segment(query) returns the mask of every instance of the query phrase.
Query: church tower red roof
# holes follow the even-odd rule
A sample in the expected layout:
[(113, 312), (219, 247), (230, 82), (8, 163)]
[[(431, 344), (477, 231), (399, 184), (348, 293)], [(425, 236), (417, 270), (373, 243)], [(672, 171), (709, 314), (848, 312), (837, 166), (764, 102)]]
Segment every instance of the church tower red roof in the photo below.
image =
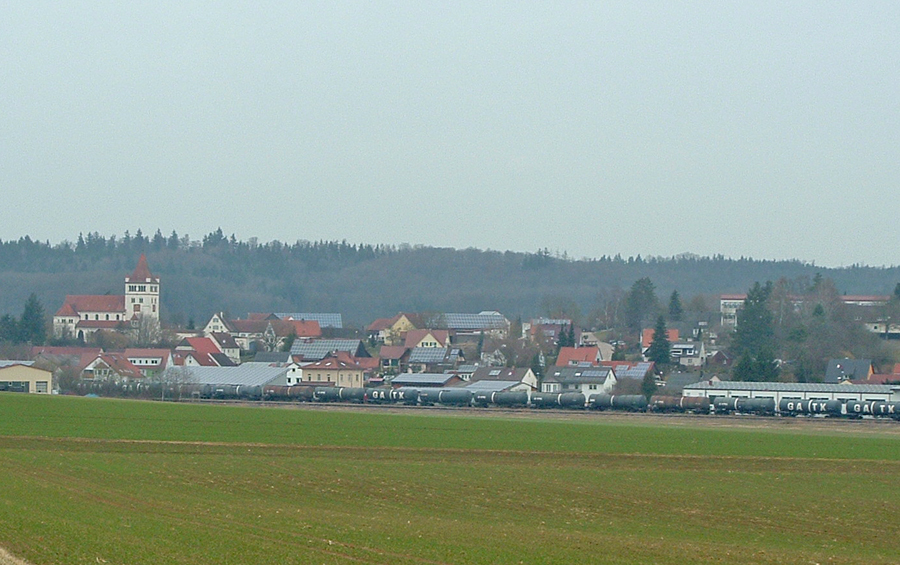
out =
[(154, 277), (151, 273), (148, 266), (145, 254), (142, 253), (135, 269), (131, 276), (126, 279), (126, 282), (152, 282), (157, 283), (159, 282), (158, 278)]

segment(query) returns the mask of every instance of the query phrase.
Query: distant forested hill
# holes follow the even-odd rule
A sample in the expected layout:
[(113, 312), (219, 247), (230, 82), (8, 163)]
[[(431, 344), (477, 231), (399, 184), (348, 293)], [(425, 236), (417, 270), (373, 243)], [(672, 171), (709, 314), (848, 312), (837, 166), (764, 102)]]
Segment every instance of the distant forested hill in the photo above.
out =
[(202, 325), (214, 311), (224, 310), (235, 317), (262, 311), (323, 311), (343, 313), (346, 324), (361, 326), (378, 317), (389, 316), (401, 311), (460, 311), (500, 310), (509, 317), (542, 315), (557, 305), (576, 306), (585, 319), (604, 302), (622, 294), (637, 278), (650, 277), (662, 301), (675, 289), (686, 300), (698, 295), (712, 296), (724, 292), (743, 292), (755, 281), (812, 278), (817, 272), (833, 280), (840, 292), (848, 294), (890, 294), (900, 279), (900, 268), (852, 267), (831, 270), (796, 261), (768, 261), (687, 256), (665, 259), (606, 257), (590, 260), (572, 260), (552, 256), (549, 252), (522, 253), (406, 246), (356, 245), (340, 242), (259, 243), (226, 237), (220, 229), (194, 242), (177, 234), (148, 236), (138, 233), (110, 239), (95, 233), (79, 237), (75, 243), (36, 242), (27, 237), (0, 243), (0, 313), (19, 314), (29, 294), (35, 292), (50, 315), (61, 305), (66, 294), (123, 294), (124, 277), (132, 271), (140, 254), (146, 252), (151, 270), (161, 278), (163, 320), (182, 324), (191, 319)]

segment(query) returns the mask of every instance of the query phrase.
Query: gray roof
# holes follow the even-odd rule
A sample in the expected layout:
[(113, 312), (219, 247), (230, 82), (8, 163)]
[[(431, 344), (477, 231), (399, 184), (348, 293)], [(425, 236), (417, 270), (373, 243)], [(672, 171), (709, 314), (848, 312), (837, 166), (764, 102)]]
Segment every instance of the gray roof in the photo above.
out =
[(16, 365), (31, 366), (34, 364), (34, 361), (9, 360), (0, 360), (0, 368), (3, 368)]
[(408, 363), (421, 363), (430, 364), (448, 362), (454, 362), (459, 355), (460, 350), (456, 348), (441, 348), (418, 347), (411, 349)]
[(605, 382), (612, 369), (608, 367), (597, 367), (585, 368), (575, 367), (571, 368), (567, 367), (550, 367), (547, 372), (543, 382), (561, 382), (590, 383), (592, 382), (601, 383)]
[(683, 390), (729, 390), (775, 392), (795, 392), (799, 393), (808, 392), (839, 393), (844, 392), (852, 394), (863, 393), (889, 393), (898, 386), (894, 385), (862, 385), (827, 383), (795, 383), (761, 382), (723, 381), (704, 381), (685, 386)]
[(288, 352), (257, 352), (253, 358), (253, 362), (264, 363), (287, 363), (291, 362), (291, 354)]
[(329, 328), (343, 329), (342, 319), (342, 315), (338, 313), (275, 313), (274, 315), (283, 320), (290, 318), (297, 320), (303, 320), (318, 321), (320, 328), (331, 327)]
[(455, 375), (444, 373), (403, 373), (395, 376), (391, 379), (392, 384), (427, 385), (441, 386), (451, 379), (455, 377)]
[(489, 380), (479, 380), (468, 384), (461, 388), (475, 391), (496, 392), (504, 391), (515, 386), (522, 384), (521, 381)]
[(477, 330), (506, 329), (510, 323), (504, 316), (498, 312), (482, 312), (478, 314), (458, 313), (447, 313), (443, 314), (443, 320), (448, 329), (461, 330)]
[(287, 368), (273, 367), (260, 363), (248, 363), (234, 367), (191, 367), (187, 368), (173, 367), (166, 369), (166, 373), (184, 370), (189, 371), (189, 380), (197, 384), (224, 385), (265, 385), (285, 376)]
[(653, 363), (651, 362), (639, 362), (633, 367), (626, 363), (616, 365), (612, 365), (617, 379), (624, 378), (643, 379), (647, 372), (652, 369)]
[(483, 380), (491, 380), (496, 381), (501, 380), (521, 382), (527, 375), (530, 370), (529, 368), (484, 367), (479, 367), (472, 375), (472, 381)]
[(698, 374), (686, 373), (680, 374), (670, 374), (665, 380), (665, 386), (670, 391), (683, 389), (684, 387), (701, 381), (701, 378)]
[(291, 355), (301, 355), (305, 361), (317, 361), (323, 359), (328, 356), (334, 351), (343, 351), (348, 353), (353, 356), (356, 356), (360, 349), (364, 350), (361, 340), (347, 339), (323, 339), (319, 340), (303, 341), (298, 340), (293, 343), (291, 350)]
[(480, 366), (476, 364), (465, 364), (460, 366), (454, 371), (457, 373), (474, 373)]
[(833, 359), (829, 360), (826, 370), (824, 382), (829, 383), (837, 383), (844, 380), (864, 380), (868, 378), (869, 371), (872, 365), (871, 359)]

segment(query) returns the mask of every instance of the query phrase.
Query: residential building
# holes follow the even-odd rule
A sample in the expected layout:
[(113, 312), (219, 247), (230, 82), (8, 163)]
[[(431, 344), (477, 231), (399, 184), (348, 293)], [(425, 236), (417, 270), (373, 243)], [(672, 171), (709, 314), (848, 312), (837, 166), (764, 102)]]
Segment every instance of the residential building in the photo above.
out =
[(477, 367), (471, 375), (468, 381), (472, 383), (483, 381), (502, 381), (516, 383), (501, 390), (537, 390), (538, 386), (538, 380), (533, 371), (529, 368)]
[(868, 381), (874, 373), (871, 359), (846, 359), (833, 359), (829, 360), (826, 370), (825, 377), (823, 382), (828, 383), (841, 383), (847, 381)]
[(541, 385), (541, 392), (552, 393), (563, 392), (576, 392), (584, 394), (586, 398), (593, 394), (612, 392), (617, 378), (612, 368), (608, 367), (549, 367)]
[(302, 366), (302, 376), (303, 382), (321, 383), (341, 387), (364, 387), (364, 369), (346, 357), (327, 357), (318, 361)]

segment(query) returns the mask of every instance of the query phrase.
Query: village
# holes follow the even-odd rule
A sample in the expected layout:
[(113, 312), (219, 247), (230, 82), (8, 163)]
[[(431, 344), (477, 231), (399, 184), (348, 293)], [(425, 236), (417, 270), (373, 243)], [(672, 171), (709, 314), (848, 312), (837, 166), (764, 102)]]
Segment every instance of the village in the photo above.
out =
[[(221, 310), (196, 329), (161, 327), (160, 278), (152, 273), (145, 255), (141, 255), (133, 272), (124, 278), (123, 295), (68, 295), (53, 317), (52, 330), (54, 337), (78, 345), (36, 345), (30, 348), (30, 359), (0, 360), (0, 389), (47, 394), (117, 390), (137, 385), (195, 384), (212, 387), (243, 386), (373, 387), (466, 388), (475, 391), (514, 392), (635, 394), (652, 390), (679, 396), (687, 385), (725, 381), (734, 362), (727, 349), (717, 348), (717, 333), (737, 326), (737, 314), (747, 295), (721, 295), (719, 319), (663, 327), (641, 329), (638, 353), (625, 354), (626, 344), (619, 340), (602, 341), (603, 333), (575, 326), (574, 320), (562, 318), (509, 319), (497, 310), (474, 313), (402, 313), (374, 320), (362, 331), (344, 327), (341, 313), (291, 312), (248, 313), (244, 318), (231, 318)], [(882, 384), (900, 382), (900, 368), (877, 374), (870, 359), (830, 359), (823, 383)], [(872, 309), (890, 300), (887, 296), (846, 296), (841, 299), (854, 307)], [(666, 346), (665, 371), (653, 358), (654, 340)], [(163, 341), (164, 335), (173, 347), (135, 346), (130, 344)], [(877, 323), (869, 323), (869, 331), (880, 333), (886, 330)]]

